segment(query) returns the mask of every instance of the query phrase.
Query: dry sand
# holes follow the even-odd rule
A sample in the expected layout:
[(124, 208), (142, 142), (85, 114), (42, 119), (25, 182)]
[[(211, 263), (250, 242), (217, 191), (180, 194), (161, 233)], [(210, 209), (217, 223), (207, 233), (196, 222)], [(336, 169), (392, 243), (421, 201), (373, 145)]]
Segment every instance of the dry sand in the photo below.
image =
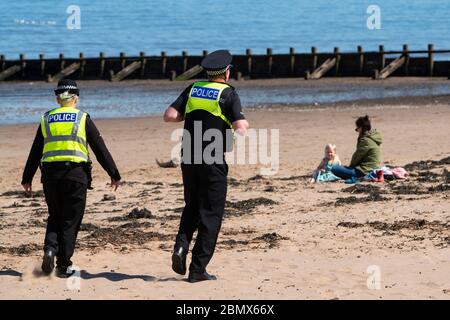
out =
[[(81, 278), (76, 277), (69, 281), (40, 275), (39, 268), (47, 213), (37, 173), (34, 182), (34, 198), (25, 197), (21, 190), (20, 181), (23, 168), (37, 125), (0, 126), (0, 261), (0, 299), (11, 299), (261, 299), (450, 299), (450, 225), (449, 176), (445, 169), (450, 170), (450, 97), (359, 102), (315, 108), (301, 107), (275, 107), (265, 110), (249, 110), (246, 114), (253, 128), (280, 128), (280, 169), (278, 174), (268, 177), (259, 177), (259, 165), (230, 165), (227, 211), (217, 249), (208, 270), (219, 277), (219, 281), (191, 284), (172, 272), (170, 265), (171, 250), (183, 204), (180, 168), (158, 168), (154, 158), (168, 159), (174, 143), (170, 141), (170, 134), (179, 124), (165, 125), (159, 117), (96, 121), (117, 163), (125, 184), (115, 193), (107, 187), (108, 177), (94, 161), (94, 190), (89, 192), (87, 209), (79, 237), (79, 246), (73, 258), (74, 263), (82, 269)], [(383, 152), (385, 163), (404, 166), (415, 161), (425, 161), (407, 167), (412, 174), (411, 179), (380, 184), (364, 183), (353, 189), (341, 182), (317, 185), (306, 185), (306, 179), (322, 157), (324, 144), (337, 143), (339, 156), (347, 164), (355, 147), (354, 117), (368, 113), (372, 117), (374, 125), (384, 136)], [(379, 270), (380, 289), (367, 285), (369, 271)], [(135, 208), (149, 210), (146, 218), (136, 219), (127, 216)], [(106, 200), (103, 196), (112, 194), (116, 199)]]

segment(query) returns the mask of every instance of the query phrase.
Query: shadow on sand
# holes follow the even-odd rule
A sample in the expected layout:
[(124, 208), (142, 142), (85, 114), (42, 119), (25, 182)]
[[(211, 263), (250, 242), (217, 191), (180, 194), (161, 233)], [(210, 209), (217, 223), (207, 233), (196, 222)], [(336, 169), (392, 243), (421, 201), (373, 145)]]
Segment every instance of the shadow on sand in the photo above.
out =
[(95, 274), (90, 273), (85, 270), (81, 270), (80, 275), (81, 279), (86, 280), (94, 279), (99, 278), (103, 278), (115, 282), (127, 280), (138, 279), (148, 282), (154, 282), (177, 281), (181, 281), (185, 279), (174, 278), (176, 277), (164, 278), (158, 278), (154, 276), (146, 275), (130, 275), (121, 273), (113, 272), (103, 272)]
[(23, 274), (19, 272), (11, 269), (7, 269), (5, 270), (0, 270), (0, 276), (10, 276), (21, 277), (22, 275)]

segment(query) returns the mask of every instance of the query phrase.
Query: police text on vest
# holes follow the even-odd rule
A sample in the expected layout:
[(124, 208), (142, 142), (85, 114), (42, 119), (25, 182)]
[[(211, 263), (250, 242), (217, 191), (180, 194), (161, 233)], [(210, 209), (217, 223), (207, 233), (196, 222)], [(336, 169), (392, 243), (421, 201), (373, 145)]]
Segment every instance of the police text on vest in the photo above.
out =
[(192, 88), (191, 96), (194, 98), (199, 98), (213, 100), (217, 100), (218, 96), (218, 95), (220, 91), (216, 89), (203, 87), (196, 86)]
[(48, 116), (48, 123), (59, 122), (75, 122), (77, 117), (77, 114), (75, 113), (56, 113)]

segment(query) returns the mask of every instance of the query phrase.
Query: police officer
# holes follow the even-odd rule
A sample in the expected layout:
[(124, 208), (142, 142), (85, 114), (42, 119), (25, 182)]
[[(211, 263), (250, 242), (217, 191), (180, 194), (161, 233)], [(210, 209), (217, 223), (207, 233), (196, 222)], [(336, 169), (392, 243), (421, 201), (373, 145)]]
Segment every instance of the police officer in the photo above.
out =
[(87, 189), (91, 182), (90, 165), (88, 144), (95, 154), (98, 161), (111, 178), (111, 185), (116, 191), (121, 178), (116, 166), (99, 132), (88, 114), (77, 109), (79, 90), (75, 81), (68, 79), (64, 79), (59, 82), (55, 92), (57, 101), (60, 106), (47, 112), (43, 115), (38, 129), (23, 173), (22, 185), (26, 192), (31, 192), (33, 176), (39, 166), (41, 170), (41, 179), (49, 213), (46, 231), (42, 267), (43, 273), (50, 274), (54, 268), (54, 261), (56, 256), (57, 275), (61, 277), (68, 277), (73, 274), (71, 258), (74, 252), (76, 239), (85, 209)]
[(206, 71), (209, 80), (195, 82), (185, 89), (175, 102), (168, 107), (164, 115), (164, 122), (179, 122), (184, 120), (184, 128), (181, 165), (184, 189), (185, 206), (182, 215), (172, 257), (172, 269), (179, 274), (186, 275), (186, 258), (194, 231), (198, 231), (196, 241), (192, 251), (192, 258), (189, 270), (188, 282), (194, 282), (217, 279), (216, 277), (207, 273), (206, 268), (213, 255), (222, 221), (224, 210), (227, 188), (227, 178), (228, 168), (224, 156), (224, 151), (231, 151), (233, 140), (232, 128), (240, 134), (244, 134), (248, 127), (248, 123), (245, 119), (239, 97), (234, 88), (226, 82), (229, 80), (232, 56), (227, 50), (218, 50), (206, 56), (202, 61), (201, 65)]

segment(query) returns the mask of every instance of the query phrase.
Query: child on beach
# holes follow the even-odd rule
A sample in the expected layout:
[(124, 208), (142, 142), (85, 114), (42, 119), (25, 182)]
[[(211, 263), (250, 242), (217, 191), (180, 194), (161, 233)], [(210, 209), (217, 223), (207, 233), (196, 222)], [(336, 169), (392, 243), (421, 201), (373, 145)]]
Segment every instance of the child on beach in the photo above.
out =
[(327, 144), (325, 147), (325, 156), (322, 160), (317, 168), (313, 173), (313, 177), (310, 179), (310, 183), (318, 182), (330, 182), (335, 181), (341, 179), (335, 175), (330, 171), (334, 165), (341, 165), (339, 157), (336, 153), (336, 146), (332, 144)]

